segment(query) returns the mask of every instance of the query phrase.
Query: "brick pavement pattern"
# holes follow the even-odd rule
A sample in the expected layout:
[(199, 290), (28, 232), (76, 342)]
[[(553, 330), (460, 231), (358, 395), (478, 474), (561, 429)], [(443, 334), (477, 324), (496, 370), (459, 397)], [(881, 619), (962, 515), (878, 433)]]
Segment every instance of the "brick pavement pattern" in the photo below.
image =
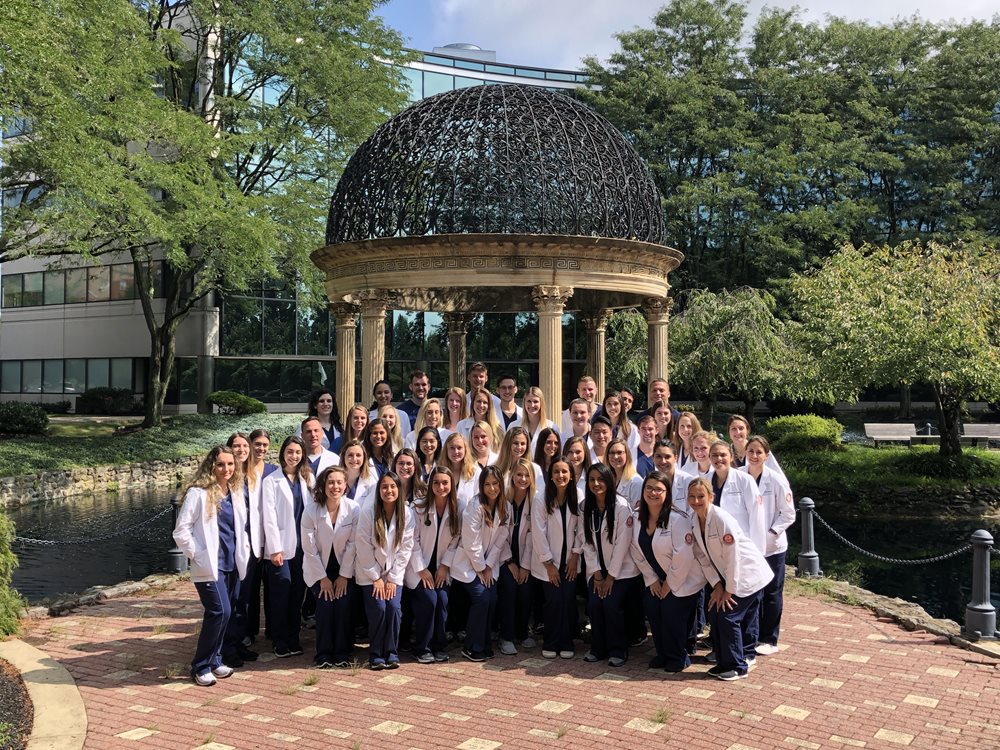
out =
[(636, 649), (624, 669), (582, 663), (583, 645), (574, 660), (543, 660), (537, 648), (482, 664), (463, 661), (454, 647), (450, 664), (421, 665), (407, 658), (397, 671), (311, 670), (312, 636), (306, 631), (303, 656), (277, 661), (269, 652), (210, 689), (194, 686), (187, 674), (202, 611), (192, 583), (180, 581), (164, 590), (79, 609), (67, 617), (32, 621), (23, 638), (60, 661), (76, 679), (88, 713), (87, 749), (152, 748), (219, 750), (230, 748), (457, 748), (461, 750), (660, 747), (699, 750), (771, 750), (775, 748), (868, 748), (872, 750), (1000, 748), (1000, 661), (958, 648), (923, 632), (910, 632), (865, 610), (801, 595), (786, 596), (782, 651), (759, 659), (747, 680), (724, 684), (704, 674), (709, 666), (700, 656), (682, 676), (647, 669), (651, 647)]

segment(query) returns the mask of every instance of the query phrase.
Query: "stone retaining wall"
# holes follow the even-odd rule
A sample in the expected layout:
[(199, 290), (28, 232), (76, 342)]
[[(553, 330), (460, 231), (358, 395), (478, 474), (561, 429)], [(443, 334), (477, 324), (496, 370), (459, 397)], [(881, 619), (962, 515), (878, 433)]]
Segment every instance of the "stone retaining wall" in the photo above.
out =
[(67, 498), (76, 495), (153, 487), (176, 487), (191, 477), (199, 465), (200, 456), (173, 460), (160, 460), (139, 464), (87, 467), (70, 470), (46, 471), (38, 474), (0, 478), (0, 507), (7, 508), (44, 500)]
[(794, 489), (796, 498), (809, 497), (815, 501), (817, 511), (822, 515), (841, 516), (873, 516), (944, 517), (969, 517), (1000, 516), (1000, 486), (953, 489), (890, 488), (886, 489), (875, 486), (865, 495), (848, 491), (831, 491), (826, 488), (812, 488), (798, 484)]

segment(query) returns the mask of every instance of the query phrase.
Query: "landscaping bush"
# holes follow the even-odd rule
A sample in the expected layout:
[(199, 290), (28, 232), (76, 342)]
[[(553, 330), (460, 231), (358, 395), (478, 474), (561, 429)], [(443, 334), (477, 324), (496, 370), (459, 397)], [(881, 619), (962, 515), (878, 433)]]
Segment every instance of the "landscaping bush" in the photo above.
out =
[(14, 570), (18, 565), (18, 561), (11, 548), (15, 534), (14, 523), (4, 514), (0, 512), (0, 634), (8, 636), (16, 634), (19, 630), (20, 624), (20, 614), (24, 606), (24, 601), (20, 594), (10, 586)]
[(77, 398), (76, 409), (76, 414), (99, 415), (128, 415), (137, 413), (141, 410), (132, 390), (123, 388), (98, 387), (86, 391)]
[(208, 402), (217, 407), (220, 414), (237, 416), (266, 413), (267, 409), (264, 403), (258, 400), (240, 393), (229, 391), (216, 391), (209, 395)]
[(813, 415), (796, 415), (772, 418), (766, 425), (765, 432), (774, 450), (779, 453), (787, 452), (832, 451), (842, 449), (841, 440), (844, 427), (836, 420)]
[(38, 406), (39, 406), (48, 414), (68, 414), (72, 406), (71, 402), (68, 399), (55, 402), (39, 402)]
[(15, 434), (44, 434), (48, 426), (48, 416), (43, 408), (38, 405), (24, 402), (7, 401), (0, 403), (0, 433)]
[(982, 457), (968, 452), (958, 456), (942, 456), (935, 448), (933, 452), (925, 450), (916, 451), (911, 450), (894, 457), (893, 466), (902, 473), (934, 479), (969, 481), (974, 480), (996, 480), (1000, 478), (997, 465)]

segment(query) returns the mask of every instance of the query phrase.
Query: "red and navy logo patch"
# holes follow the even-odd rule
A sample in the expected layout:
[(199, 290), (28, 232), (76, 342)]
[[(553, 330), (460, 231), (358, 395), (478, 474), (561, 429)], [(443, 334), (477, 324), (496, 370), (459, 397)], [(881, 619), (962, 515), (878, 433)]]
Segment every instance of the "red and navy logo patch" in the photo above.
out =
[(693, 544), (694, 540), (694, 538), (693, 534), (689, 532), (685, 536), (685, 543), (689, 545)]
[(735, 540), (732, 534), (727, 533), (723, 537), (723, 542), (728, 545), (732, 545)]

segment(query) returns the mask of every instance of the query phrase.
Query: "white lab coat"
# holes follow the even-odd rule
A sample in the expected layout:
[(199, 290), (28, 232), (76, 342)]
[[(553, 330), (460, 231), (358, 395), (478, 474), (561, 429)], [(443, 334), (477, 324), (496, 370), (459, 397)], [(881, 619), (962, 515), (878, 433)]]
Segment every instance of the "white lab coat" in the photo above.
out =
[[(324, 448), (320, 456), (320, 460), (314, 473), (317, 477), (322, 471), (331, 466), (340, 466), (340, 456), (334, 452)], [(311, 463), (316, 457), (315, 454), (311, 456), (307, 456), (307, 460)]]
[(737, 520), (747, 535), (757, 546), (761, 553), (765, 553), (767, 542), (767, 530), (770, 519), (766, 517), (762, 498), (755, 481), (747, 473), (731, 468), (723, 487), (719, 506)]
[[(398, 406), (394, 406), (397, 416), (397, 421), (401, 434), (405, 435), (411, 431), (411, 425), (409, 415)], [(377, 418), (377, 410), (371, 410), (369, 413), (369, 422)]]
[[(356, 558), (354, 573), (357, 586), (369, 586), (379, 579), (385, 579), (399, 586), (403, 586), (405, 573), (414, 546), (414, 513), (410, 507), (405, 507), (405, 527), (398, 545), (395, 544), (397, 530), (394, 516), (389, 519), (384, 543), (379, 546), (374, 533), (374, 501), (359, 509), (355, 544)], [(396, 502), (403, 502), (402, 497)]]
[[(628, 502), (624, 497), (615, 496), (615, 516), (613, 538), (608, 538), (607, 525), (602, 520), (601, 531), (599, 536), (595, 529), (591, 529), (593, 542), (587, 542), (585, 531), (581, 532), (583, 552), (586, 563), (586, 572), (588, 580), (601, 569), (597, 545), (601, 543), (605, 563), (608, 574), (616, 580), (632, 578), (639, 575), (639, 570), (630, 554), (631, 539), (635, 520)], [(583, 511), (583, 523), (588, 523), (588, 515)]]
[[(281, 553), (286, 560), (295, 556), (298, 543), (298, 529), (295, 522), (292, 491), (283, 471), (279, 469), (263, 480), (262, 497), (262, 511), (264, 535), (264, 553), (268, 558), (277, 553)], [(314, 479), (310, 478), (309, 482), (297, 476), (302, 497), (304, 509), (313, 503), (311, 492)]]
[(623, 480), (619, 482), (617, 489), (617, 493), (627, 501), (633, 513), (637, 512), (642, 498), (642, 487), (644, 479), (638, 474), (628, 480)]
[[(207, 491), (200, 488), (190, 488), (187, 492), (177, 517), (173, 538), (178, 547), (190, 561), (191, 581), (196, 582), (214, 582), (218, 580), (219, 533), (217, 513), (207, 505)], [(249, 539), (246, 533), (247, 512), (242, 487), (232, 493), (231, 499), (234, 515), (235, 538), (236, 542), (234, 558), (240, 579), (245, 578), (251, 549)]]
[(513, 503), (511, 503), (511, 523), (508, 536), (508, 547), (510, 551), (511, 560), (520, 567), (530, 569), (532, 562), (532, 543), (531, 510), (536, 502), (544, 502), (543, 491), (536, 491), (534, 498), (526, 498), (525, 505), (518, 530), (518, 559), (514, 560), (512, 556), (514, 527), (513, 522)]
[(426, 513), (414, 508), (414, 544), (404, 579), (407, 588), (413, 589), (420, 585), (420, 572), (427, 569), (434, 552), (435, 540), (437, 540), (437, 565), (451, 567), (461, 536), (462, 501), (459, 501), (459, 533), (452, 536), (450, 523), (451, 515), (447, 505), (438, 523), (436, 523), (437, 515), (434, 499), (428, 494)]
[(326, 506), (313, 501), (306, 504), (301, 521), (301, 535), (303, 554), (303, 578), (307, 586), (311, 586), (325, 577), (331, 553), (335, 554), (340, 566), (340, 575), (346, 578), (354, 577), (356, 524), (359, 507), (355, 501), (343, 496), (340, 501), (336, 524), (332, 524)]
[[(762, 514), (767, 527), (765, 557), (787, 551), (788, 545), (786, 530), (794, 523), (796, 516), (791, 489), (784, 475), (765, 464), (760, 478), (757, 483), (759, 493), (762, 499)], [(749, 475), (748, 467), (741, 467), (740, 471)]]
[[(404, 439), (404, 448), (408, 448), (417, 452), (417, 444), (418, 432), (411, 429), (406, 435)], [(443, 427), (438, 427), (437, 430), (439, 434), (441, 446), (443, 447), (445, 440), (451, 435), (453, 431)]]
[[(672, 593), (679, 598), (694, 595), (703, 589), (708, 580), (707, 574), (695, 554), (695, 541), (688, 514), (672, 508), (666, 529), (656, 528), (652, 540), (652, 549), (655, 560), (666, 574), (666, 582)], [(649, 587), (659, 579), (639, 545), (640, 526), (637, 519), (633, 536), (631, 550), (632, 557), (643, 575), (645, 585)], [(709, 565), (708, 561), (704, 558), (704, 564)]]
[[(531, 511), (532, 545), (531, 575), (544, 582), (550, 580), (543, 561), (552, 561), (558, 568), (560, 564), (559, 558), (564, 537), (560, 510), (556, 507), (551, 514), (547, 513), (544, 491), (533, 499)], [(572, 553), (582, 554), (582, 533), (581, 516), (567, 510), (566, 524), (567, 560)]]
[(490, 567), (496, 580), (499, 573), (499, 564), (510, 557), (509, 538), (512, 509), (507, 502), (507, 522), (501, 525), (498, 513), (494, 515), (492, 526), (485, 522), (485, 511), (477, 494), (464, 509), (462, 519), (462, 528), (459, 544), (452, 559), (450, 570), (452, 578), (463, 583), (471, 583), (477, 574)]
[(726, 592), (742, 598), (752, 595), (764, 588), (773, 578), (773, 574), (763, 554), (752, 540), (746, 535), (738, 521), (723, 509), (713, 505), (708, 508), (704, 538), (696, 514), (692, 512), (689, 519), (690, 524), (684, 535), (692, 532), (695, 542), (695, 554), (711, 586), (723, 580)]

